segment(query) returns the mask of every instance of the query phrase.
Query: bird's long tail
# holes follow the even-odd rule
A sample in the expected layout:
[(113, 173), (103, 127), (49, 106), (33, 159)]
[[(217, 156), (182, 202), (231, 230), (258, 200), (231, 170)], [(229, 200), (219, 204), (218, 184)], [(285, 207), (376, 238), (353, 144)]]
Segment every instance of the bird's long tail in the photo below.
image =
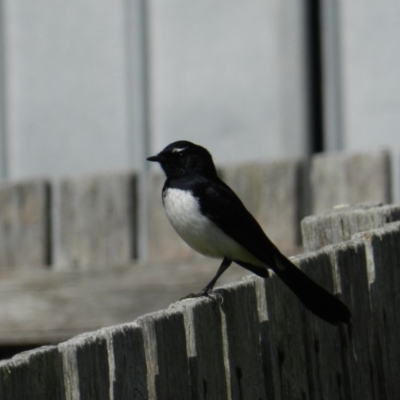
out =
[(275, 267), (274, 271), (279, 278), (289, 287), (304, 305), (308, 309), (316, 315), (328, 322), (335, 325), (339, 322), (349, 324), (351, 315), (349, 308), (337, 298), (312, 280), (289, 260), (285, 256), (281, 255), (277, 261), (280, 268)]

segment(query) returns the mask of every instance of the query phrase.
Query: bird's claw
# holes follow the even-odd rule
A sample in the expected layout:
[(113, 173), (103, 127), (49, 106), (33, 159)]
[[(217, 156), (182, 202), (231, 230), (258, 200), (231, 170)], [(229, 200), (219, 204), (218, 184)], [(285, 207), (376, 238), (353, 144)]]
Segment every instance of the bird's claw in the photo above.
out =
[(213, 303), (213, 307), (215, 308), (218, 302), (221, 306), (222, 305), (224, 300), (222, 295), (218, 292), (212, 292), (208, 294), (208, 296), (211, 300), (212, 298)]
[(211, 291), (203, 290), (197, 293), (191, 293), (186, 296), (182, 297), (180, 300), (195, 298), (204, 297), (210, 297), (210, 292)]
[(186, 296), (183, 297), (179, 300), (189, 299), (193, 298), (206, 297), (210, 299), (214, 302), (214, 306), (216, 306), (217, 302), (223, 303), (223, 298), (221, 294), (216, 292), (214, 292), (210, 289), (206, 289), (208, 290), (203, 290), (197, 293), (191, 293)]

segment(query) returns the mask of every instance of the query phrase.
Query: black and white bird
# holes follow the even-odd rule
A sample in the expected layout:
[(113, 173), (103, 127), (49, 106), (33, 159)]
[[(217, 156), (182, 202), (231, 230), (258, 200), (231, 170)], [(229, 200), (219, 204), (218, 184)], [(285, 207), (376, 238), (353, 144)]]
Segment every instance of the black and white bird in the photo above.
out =
[(339, 322), (349, 323), (351, 315), (349, 310), (341, 301), (314, 282), (281, 253), (265, 234), (259, 224), (246, 208), (236, 194), (219, 178), (211, 155), (205, 148), (187, 141), (178, 141), (169, 145), (157, 155), (147, 158), (147, 161), (159, 162), (167, 178), (162, 191), (162, 199), (167, 217), (178, 234), (192, 248), (205, 256), (222, 259), (222, 263), (213, 279), (207, 284), (201, 292), (191, 297), (207, 295), (211, 292), (217, 280), (226, 269), (234, 262), (262, 277), (268, 277), (270, 269), (294, 292), (307, 309), (333, 325)]

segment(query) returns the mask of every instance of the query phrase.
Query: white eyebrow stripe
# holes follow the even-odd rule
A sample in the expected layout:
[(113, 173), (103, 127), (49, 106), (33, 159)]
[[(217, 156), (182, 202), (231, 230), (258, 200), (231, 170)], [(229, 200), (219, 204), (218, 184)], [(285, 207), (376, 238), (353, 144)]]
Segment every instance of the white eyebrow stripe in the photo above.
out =
[(185, 148), (175, 148), (171, 151), (174, 153), (177, 152), (181, 152), (187, 148), (188, 147), (183, 147)]

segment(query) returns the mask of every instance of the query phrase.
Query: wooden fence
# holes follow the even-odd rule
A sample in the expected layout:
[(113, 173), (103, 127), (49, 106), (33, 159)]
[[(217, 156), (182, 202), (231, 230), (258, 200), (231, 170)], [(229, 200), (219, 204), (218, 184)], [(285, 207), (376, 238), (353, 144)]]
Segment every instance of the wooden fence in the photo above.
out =
[[(86, 177), (66, 178), (55, 181), (40, 179), (23, 182), (0, 183), (0, 270), (52, 269), (65, 271), (76, 270), (101, 270), (126, 265), (138, 257), (138, 236), (144, 233), (138, 231), (138, 202), (137, 187), (138, 179), (133, 172), (120, 172)], [(234, 188), (274, 242), (281, 248), (290, 249), (301, 244), (299, 228), (301, 219), (306, 215), (328, 209), (337, 204), (373, 201), (388, 203), (392, 202), (391, 189), (391, 161), (388, 151), (378, 151), (358, 154), (336, 153), (314, 156), (310, 161), (295, 159), (221, 167), (220, 172), (223, 179)], [(173, 231), (165, 216), (161, 205), (160, 194), (164, 177), (159, 173), (150, 173), (147, 180), (147, 193), (140, 198), (148, 205), (147, 221), (149, 237), (149, 259), (156, 261), (176, 260), (189, 257), (193, 253)]]
[(217, 289), (222, 301), (206, 299), (187, 300), (175, 303), (165, 310), (143, 316), (131, 323), (105, 328), (78, 336), (56, 346), (50, 346), (20, 354), (9, 360), (0, 362), (0, 400), (29, 400), (138, 399), (184, 400), (189, 399), (219, 400), (226, 399), (248, 400), (263, 399), (400, 399), (400, 381), (397, 376), (400, 369), (400, 295), (400, 222), (393, 222), (400, 216), (400, 207), (371, 205), (343, 208), (305, 219), (302, 225), (306, 248), (311, 248), (345, 238), (349, 240), (292, 258), (298, 266), (329, 290), (336, 293), (352, 310), (351, 330), (346, 326), (332, 326), (310, 314), (275, 276), (264, 280), (253, 276), (236, 283)]

